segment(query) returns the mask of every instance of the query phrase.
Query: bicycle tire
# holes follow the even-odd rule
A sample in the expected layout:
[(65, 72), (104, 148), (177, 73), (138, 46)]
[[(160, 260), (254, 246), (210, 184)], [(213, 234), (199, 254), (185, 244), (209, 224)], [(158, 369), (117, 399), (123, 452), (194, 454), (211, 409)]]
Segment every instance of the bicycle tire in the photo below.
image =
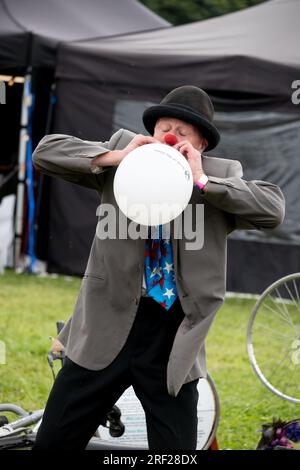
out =
[(299, 293), (300, 279), (300, 273), (293, 273), (279, 279), (269, 286), (260, 296), (255, 304), (250, 316), (247, 329), (247, 352), (252, 367), (256, 375), (263, 385), (276, 395), (290, 402), (300, 404), (300, 297)]
[[(147, 443), (146, 426), (144, 420), (144, 414), (140, 404), (133, 391), (128, 392), (128, 389), (116, 404), (122, 410), (122, 420), (124, 423), (128, 434), (123, 436), (119, 439), (111, 437), (107, 429), (100, 427), (99, 430), (99, 434), (101, 436), (98, 449), (103, 449), (106, 444), (109, 449), (147, 449)], [(215, 384), (211, 376), (208, 374), (204, 383), (206, 384), (206, 391), (209, 391), (210, 396), (209, 405), (212, 409), (206, 410), (201, 414), (201, 411), (199, 414), (199, 404), (198, 406), (198, 444), (197, 449), (202, 450), (208, 450), (215, 437), (217, 428), (219, 423), (220, 411), (220, 403)], [(133, 422), (131, 418), (127, 421), (126, 411), (130, 417), (130, 412), (126, 410), (126, 399), (130, 402), (128, 406), (130, 410), (136, 400), (136, 405), (139, 409), (136, 410), (137, 421)], [(136, 428), (136, 426), (140, 427), (140, 433), (139, 440), (133, 440), (130, 443), (131, 435), (130, 427)], [(204, 423), (207, 418), (207, 423), (210, 427), (205, 437), (204, 430), (199, 428)], [(92, 446), (97, 448), (97, 442), (93, 438)], [(214, 416), (205, 416), (206, 412), (211, 412)], [(199, 447), (199, 435), (202, 443), (201, 447)], [(126, 392), (130, 395), (126, 396)], [(136, 433), (136, 429), (134, 429), (134, 433)]]

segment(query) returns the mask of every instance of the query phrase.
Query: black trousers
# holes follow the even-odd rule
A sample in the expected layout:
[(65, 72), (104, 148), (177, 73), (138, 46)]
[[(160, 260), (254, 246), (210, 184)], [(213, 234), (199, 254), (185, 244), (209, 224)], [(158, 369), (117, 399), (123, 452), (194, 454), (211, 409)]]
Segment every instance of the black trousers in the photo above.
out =
[(33, 450), (48, 450), (52, 449), (71, 450), (83, 450), (105, 416), (127, 388), (132, 385), (136, 395), (140, 401), (145, 412), (149, 450), (195, 450), (197, 442), (197, 411), (198, 393), (197, 389), (198, 379), (183, 385), (177, 397), (173, 397), (168, 394), (166, 380), (167, 363), (177, 329), (184, 316), (178, 297), (168, 312), (150, 297), (141, 297), (136, 317), (125, 345), (113, 362), (106, 368), (96, 371), (89, 370), (74, 363), (68, 358), (57, 376), (47, 402), (43, 418)]

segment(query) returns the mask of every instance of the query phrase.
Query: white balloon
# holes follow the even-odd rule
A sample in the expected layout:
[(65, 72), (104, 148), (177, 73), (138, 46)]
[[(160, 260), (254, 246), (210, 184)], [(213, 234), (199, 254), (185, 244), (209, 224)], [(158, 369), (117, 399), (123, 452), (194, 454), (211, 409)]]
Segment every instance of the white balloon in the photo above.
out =
[(189, 163), (181, 153), (169, 145), (153, 143), (141, 146), (129, 153), (121, 162), (116, 171), (114, 179), (114, 194), (119, 208), (128, 218), (141, 225), (158, 225), (167, 223), (179, 216), (188, 204), (193, 190), (193, 178)]

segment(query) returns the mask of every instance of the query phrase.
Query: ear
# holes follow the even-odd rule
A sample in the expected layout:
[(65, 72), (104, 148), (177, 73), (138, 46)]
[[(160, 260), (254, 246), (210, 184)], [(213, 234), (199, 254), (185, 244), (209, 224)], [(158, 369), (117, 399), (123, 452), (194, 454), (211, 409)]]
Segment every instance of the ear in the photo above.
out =
[(208, 142), (206, 138), (202, 138), (201, 147), (201, 153), (207, 148), (208, 144)]

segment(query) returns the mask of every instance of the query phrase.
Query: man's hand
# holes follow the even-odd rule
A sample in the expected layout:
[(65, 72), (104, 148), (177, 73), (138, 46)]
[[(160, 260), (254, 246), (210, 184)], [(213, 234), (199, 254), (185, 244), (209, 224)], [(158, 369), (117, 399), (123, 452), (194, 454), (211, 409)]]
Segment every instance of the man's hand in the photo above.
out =
[(115, 150), (109, 151), (104, 154), (98, 156), (93, 159), (92, 166), (118, 166), (121, 162), (125, 156), (133, 150), (143, 145), (153, 143), (158, 143), (158, 140), (150, 136), (146, 136), (139, 134), (134, 137), (126, 147), (122, 150)]
[(191, 168), (193, 177), (193, 182), (196, 183), (204, 172), (202, 166), (202, 160), (200, 151), (194, 148), (192, 144), (189, 141), (185, 140), (174, 145), (174, 148), (180, 152), (187, 160)]
[(141, 134), (137, 134), (131, 141), (121, 152), (123, 153), (123, 158), (129, 153), (135, 149), (143, 145), (148, 144), (155, 143), (159, 143), (159, 141), (151, 136), (145, 136)]
[(64, 347), (60, 341), (56, 339), (51, 337), (50, 339), (52, 340), (51, 352), (55, 355), (58, 355), (66, 349)]

